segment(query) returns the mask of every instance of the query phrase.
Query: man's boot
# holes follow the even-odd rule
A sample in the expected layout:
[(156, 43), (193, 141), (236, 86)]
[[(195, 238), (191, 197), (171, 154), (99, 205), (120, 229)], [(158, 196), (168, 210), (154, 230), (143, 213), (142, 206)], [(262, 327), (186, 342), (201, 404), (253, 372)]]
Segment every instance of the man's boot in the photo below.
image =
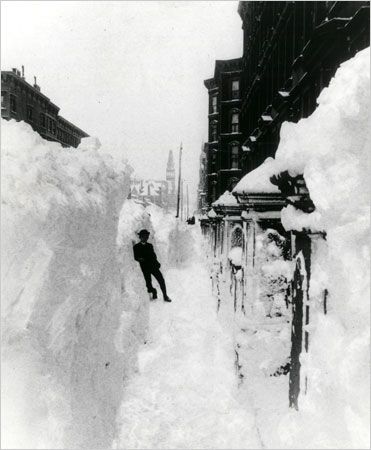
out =
[(167, 296), (165, 296), (164, 299), (165, 302), (171, 302), (172, 300)]
[(154, 288), (153, 287), (152, 294), (152, 298), (153, 300), (157, 299), (157, 290)]

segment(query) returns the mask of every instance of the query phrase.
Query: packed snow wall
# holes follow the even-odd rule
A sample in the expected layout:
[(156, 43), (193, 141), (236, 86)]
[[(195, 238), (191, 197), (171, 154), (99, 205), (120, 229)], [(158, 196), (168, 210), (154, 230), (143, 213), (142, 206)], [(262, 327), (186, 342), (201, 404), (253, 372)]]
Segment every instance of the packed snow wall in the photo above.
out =
[[(302, 391), (299, 401), (299, 413), (292, 413), (281, 422), (282, 445), (290, 447), (321, 448), (368, 448), (369, 439), (369, 265), (368, 237), (369, 233), (369, 184), (368, 180), (370, 139), (370, 51), (366, 48), (350, 60), (342, 64), (328, 87), (323, 90), (317, 101), (319, 106), (312, 115), (296, 124), (286, 123), (282, 124), (280, 144), (276, 156), (277, 173), (287, 170), (291, 176), (303, 174), (311, 198), (316, 208), (312, 214), (306, 214), (290, 205), (282, 211), (282, 222), (287, 230), (300, 230), (322, 231), (326, 233), (326, 238), (312, 240), (312, 256), (309, 292), (310, 322), (305, 328), (309, 335), (309, 350), (301, 355), (302, 373), (306, 376), (308, 383), (306, 396)], [(323, 292), (328, 292), (326, 299)]]
[(140, 271), (135, 271), (131, 245), (137, 230), (147, 225), (149, 217), (142, 206), (130, 203), (120, 211), (129, 189), (130, 167), (104, 155), (97, 139), (84, 139), (78, 149), (61, 147), (58, 143), (45, 141), (26, 124), (2, 121), (2, 338), (2, 446), (8, 448), (109, 448), (115, 433), (115, 417), (122, 397), (125, 380), (136, 367), (136, 352), (139, 342), (143, 340), (148, 319), (148, 298), (143, 287)]

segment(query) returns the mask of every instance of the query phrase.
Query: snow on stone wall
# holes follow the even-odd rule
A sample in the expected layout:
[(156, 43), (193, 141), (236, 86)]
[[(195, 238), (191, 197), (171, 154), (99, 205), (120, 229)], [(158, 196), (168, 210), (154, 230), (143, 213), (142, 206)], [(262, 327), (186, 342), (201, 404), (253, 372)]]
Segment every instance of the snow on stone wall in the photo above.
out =
[[(313, 448), (368, 448), (369, 440), (369, 263), (368, 239), (369, 233), (369, 204), (368, 157), (370, 145), (370, 51), (366, 48), (350, 60), (342, 64), (328, 88), (324, 89), (318, 99), (319, 106), (311, 116), (295, 124), (287, 123), (282, 125), (280, 143), (276, 156), (277, 170), (288, 170), (292, 175), (303, 174), (316, 210), (313, 214), (299, 214), (292, 208), (284, 211), (284, 225), (292, 229), (313, 228), (326, 231), (326, 240), (316, 240), (312, 246), (312, 261), (310, 289), (311, 314), (309, 328), (309, 354), (302, 353), (302, 370), (308, 377), (308, 393), (299, 398), (299, 413), (290, 414), (281, 423), (282, 446)], [(328, 290), (327, 306), (328, 312), (324, 314), (324, 289)]]
[(126, 206), (126, 216), (136, 214), (126, 224), (122, 214), (118, 234), (118, 221), (121, 206), (129, 190), (130, 167), (102, 154), (95, 139), (84, 139), (78, 149), (61, 147), (58, 143), (45, 141), (26, 124), (2, 121), (2, 341), (2, 446), (9, 448), (108, 448), (112, 443), (116, 413), (120, 403), (125, 379), (135, 361), (134, 353), (145, 329), (145, 309), (140, 304), (137, 291), (131, 291), (128, 286), (136, 276), (139, 285), (140, 272), (133, 272), (130, 226), (140, 228), (147, 223), (145, 214), (133, 205)]

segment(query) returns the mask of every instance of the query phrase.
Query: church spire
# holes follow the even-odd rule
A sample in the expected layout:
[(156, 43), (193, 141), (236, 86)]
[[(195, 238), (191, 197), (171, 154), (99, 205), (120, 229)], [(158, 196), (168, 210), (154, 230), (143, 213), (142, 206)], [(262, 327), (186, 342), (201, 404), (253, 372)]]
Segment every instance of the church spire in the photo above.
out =
[(172, 150), (170, 150), (169, 153), (167, 165), (167, 171), (171, 171), (176, 169), (175, 168), (173, 154)]

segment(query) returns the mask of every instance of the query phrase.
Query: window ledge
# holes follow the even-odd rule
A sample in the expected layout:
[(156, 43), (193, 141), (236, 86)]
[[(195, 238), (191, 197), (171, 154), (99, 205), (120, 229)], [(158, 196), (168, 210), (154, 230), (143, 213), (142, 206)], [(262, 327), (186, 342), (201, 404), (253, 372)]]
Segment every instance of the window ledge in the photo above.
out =
[(241, 101), (241, 98), (238, 98), (234, 99), (222, 100), (221, 103), (226, 103), (237, 102)]

